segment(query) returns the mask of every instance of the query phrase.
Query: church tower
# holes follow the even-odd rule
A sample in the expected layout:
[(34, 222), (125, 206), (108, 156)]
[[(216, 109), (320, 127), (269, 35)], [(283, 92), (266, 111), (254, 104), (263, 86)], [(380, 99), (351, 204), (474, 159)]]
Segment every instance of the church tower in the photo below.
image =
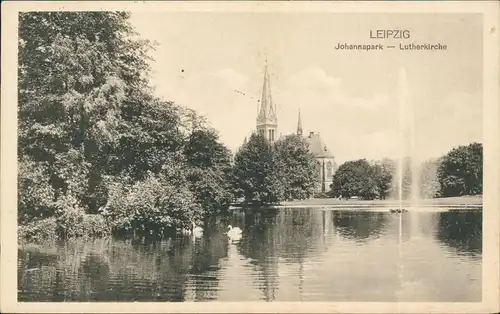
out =
[(303, 131), (301, 119), (300, 109), (299, 108), (298, 116), (297, 133), (298, 136), (302, 136), (303, 135)]
[(266, 63), (264, 74), (264, 79), (262, 93), (262, 97), (260, 103), (260, 108), (259, 113), (257, 117), (257, 132), (263, 135), (266, 139), (272, 143), (277, 140), (277, 130), (278, 124), (276, 111), (276, 107), (277, 106), (273, 105), (271, 93), (269, 77), (268, 68)]

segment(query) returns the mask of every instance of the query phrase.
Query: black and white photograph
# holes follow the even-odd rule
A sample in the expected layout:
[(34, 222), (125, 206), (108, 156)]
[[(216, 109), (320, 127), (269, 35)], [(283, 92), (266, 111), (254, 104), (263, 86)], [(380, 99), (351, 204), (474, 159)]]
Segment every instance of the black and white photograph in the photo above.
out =
[(172, 304), (207, 303), (192, 309), (198, 312), (219, 311), (209, 304), (240, 303), (230, 311), (250, 310), (244, 301), (257, 308), (288, 303), (288, 308), (272, 308), (278, 312), (315, 311), (314, 303), (393, 304), (380, 312), (417, 311), (429, 312), (446, 309), (424, 304), (447, 304), (457, 312), (498, 311), (498, 186), (499, 170), (498, 19), (493, 21), (487, 11), (499, 13), (498, 3), (486, 2), (448, 12), (442, 8), (399, 11), (362, 3), (336, 11), (334, 4), (241, 2), (237, 3), (112, 3), (94, 4), (78, 2), (8, 5), (11, 49), (2, 44), (2, 273), (10, 273), (10, 312), (35, 304), (58, 306), (115, 303), (119, 311), (140, 311), (153, 303), (163, 312)]

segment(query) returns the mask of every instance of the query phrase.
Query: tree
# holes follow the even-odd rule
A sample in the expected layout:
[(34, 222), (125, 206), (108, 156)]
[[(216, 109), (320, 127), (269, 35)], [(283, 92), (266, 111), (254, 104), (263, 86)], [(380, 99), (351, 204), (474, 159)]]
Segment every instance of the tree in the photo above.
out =
[(153, 173), (159, 173), (165, 164), (174, 163), (185, 163), (183, 151), (187, 135), (182, 132), (182, 126), (181, 122), (183, 110), (174, 104), (148, 95), (134, 95), (124, 101), (120, 127), (121, 136), (118, 146), (110, 151), (113, 158), (109, 165), (111, 174), (118, 174), (123, 172), (137, 180), (143, 179), (149, 170)]
[(107, 217), (114, 230), (158, 228), (189, 225), (220, 208), (227, 207), (232, 197), (229, 191), (230, 174), (229, 151), (218, 141), (218, 137), (194, 111), (155, 97), (149, 83), (149, 52), (153, 47), (151, 43), (136, 36), (129, 20), (130, 14), (123, 12), (31, 12), (19, 14), (19, 111), (19, 138), (18, 153), (21, 170), (19, 174), (19, 220), (42, 219), (54, 216), (63, 234), (76, 234), (69, 229), (82, 222), (85, 214), (97, 214)]
[(385, 199), (390, 193), (392, 185), (393, 179), (394, 169), (395, 167), (393, 162), (389, 159), (385, 159), (380, 162), (375, 162), (372, 166), (372, 174), (373, 174), (376, 186), (376, 193), (380, 199)]
[(359, 177), (361, 180), (361, 189), (358, 195), (363, 199), (372, 200), (379, 196), (379, 188), (378, 184), (379, 184), (377, 176), (380, 169), (379, 168), (368, 163), (364, 164), (360, 164), (362, 173)]
[(344, 198), (349, 198), (353, 196), (357, 196), (366, 199), (374, 199), (377, 195), (377, 183), (375, 177), (375, 171), (365, 158), (354, 161), (348, 161), (341, 165), (333, 176), (332, 191), (333, 196), (336, 197), (340, 196)]
[(438, 180), (438, 171), (440, 160), (438, 159), (432, 159), (426, 161), (422, 164), (421, 179), (421, 196), (424, 198), (433, 198), (439, 195), (440, 188), (440, 184)]
[(284, 190), (282, 185), (279, 181), (279, 176), (273, 170), (274, 157), (271, 144), (260, 134), (252, 134), (247, 143), (242, 146), (236, 154), (234, 160), (233, 172), (234, 178), (234, 185), (238, 196), (243, 196), (246, 202), (258, 205), (265, 204), (274, 203), (283, 197)]
[(284, 188), (284, 199), (307, 199), (313, 192), (317, 183), (317, 179), (315, 167), (315, 160), (314, 155), (310, 153), (307, 142), (302, 137), (295, 135), (289, 135), (277, 141), (274, 145), (274, 160), (273, 169)]
[[(146, 54), (150, 47), (148, 42), (135, 38), (129, 20), (129, 14), (121, 12), (31, 12), (19, 14), (19, 79), (18, 83), (19, 129), (19, 157), (27, 156), (36, 163), (48, 164), (49, 177), (56, 199), (70, 194), (75, 196), (78, 202), (91, 212), (95, 211), (100, 204), (95, 201), (99, 187), (107, 152), (116, 146), (120, 137), (118, 126), (121, 120), (122, 105), (130, 92), (146, 89), (148, 65)], [(71, 169), (78, 169), (82, 176), (75, 177)]]
[(184, 149), (184, 152), (189, 169), (188, 179), (190, 183), (190, 191), (195, 194), (196, 201), (202, 210), (204, 215), (214, 214), (220, 211), (228, 208), (234, 197), (231, 184), (231, 176), (230, 151), (223, 145), (219, 141), (218, 135), (214, 130), (206, 128), (201, 130), (201, 128), (192, 132), (188, 139)]
[(483, 185), (482, 181), (483, 171), (483, 151), (482, 144), (478, 143), (473, 143), (466, 146), (460, 146), (450, 151), (442, 159), (438, 171), (438, 178), (441, 188), (440, 194), (446, 197), (450, 196), (477, 195), (482, 193)]

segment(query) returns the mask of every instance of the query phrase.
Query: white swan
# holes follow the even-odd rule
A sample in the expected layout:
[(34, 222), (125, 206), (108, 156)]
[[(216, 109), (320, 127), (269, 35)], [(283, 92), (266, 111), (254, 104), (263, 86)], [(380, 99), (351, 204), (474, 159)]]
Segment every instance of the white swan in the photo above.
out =
[(242, 236), (242, 230), (238, 227), (232, 227), (230, 224), (228, 227), (229, 231), (227, 232), (227, 236), (232, 240), (240, 240)]
[(193, 242), (195, 238), (198, 238), (203, 236), (203, 228), (200, 227), (195, 225), (194, 221), (192, 224), (192, 228), (191, 229), (187, 228), (177, 229), (178, 232), (185, 236), (193, 236)]
[(200, 227), (195, 225), (194, 221), (193, 224), (193, 228), (191, 229), (193, 229), (192, 233), (194, 237), (194, 238), (198, 238), (203, 236), (203, 228)]
[(231, 229), (228, 231), (228, 235), (230, 233), (238, 234), (241, 234), (242, 232), (242, 230), (238, 227), (233, 227), (230, 225), (229, 224), (228, 229)]
[(187, 236), (191, 235), (192, 231), (191, 233), (191, 230), (184, 228), (180, 229), (178, 229), (178, 233), (179, 232), (183, 235)]

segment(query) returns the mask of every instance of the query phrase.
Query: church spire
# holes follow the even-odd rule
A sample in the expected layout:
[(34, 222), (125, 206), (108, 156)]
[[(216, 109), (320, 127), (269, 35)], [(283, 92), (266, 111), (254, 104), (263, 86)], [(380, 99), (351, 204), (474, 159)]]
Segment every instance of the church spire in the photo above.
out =
[(298, 116), (297, 133), (297, 135), (302, 136), (303, 134), (303, 130), (302, 126), (301, 117), (300, 109), (299, 108)]
[(260, 107), (259, 112), (257, 118), (257, 129), (264, 137), (272, 142), (276, 139), (277, 133), (277, 121), (276, 108), (273, 104), (271, 93), (269, 74), (268, 70), (267, 59), (264, 70), (264, 78), (262, 90), (262, 97), (260, 101)]
[(269, 75), (268, 71), (267, 60), (264, 71), (264, 79), (262, 91), (262, 96), (260, 104), (260, 111), (258, 117), (258, 124), (263, 124), (267, 123), (272, 122), (274, 123), (276, 119), (276, 115), (275, 108), (273, 105), (272, 97), (271, 93)]

